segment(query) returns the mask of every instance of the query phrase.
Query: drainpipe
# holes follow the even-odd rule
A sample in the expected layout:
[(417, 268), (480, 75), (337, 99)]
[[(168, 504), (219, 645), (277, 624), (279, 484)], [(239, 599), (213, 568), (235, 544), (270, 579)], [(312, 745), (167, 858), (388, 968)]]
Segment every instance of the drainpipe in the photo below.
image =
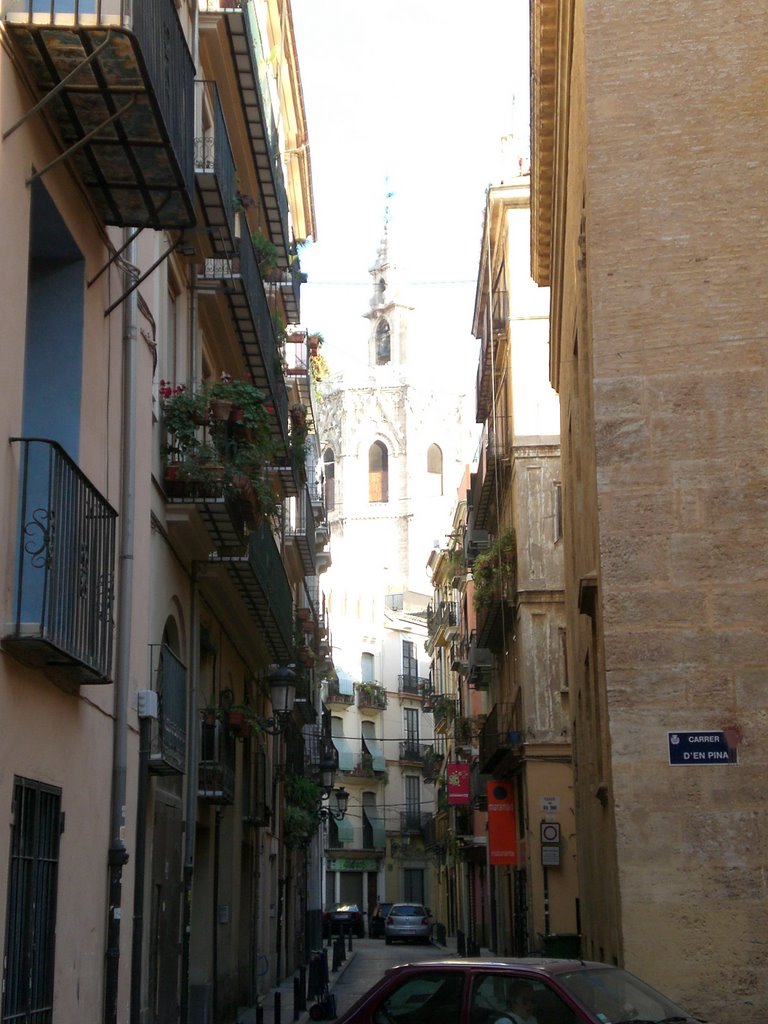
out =
[(199, 563), (195, 562), (192, 567), (190, 614), (189, 682), (187, 692), (187, 726), (186, 817), (184, 837), (181, 979), (180, 1008), (180, 1024), (187, 1024), (189, 1017), (189, 982), (192, 892), (197, 814), (199, 721), (196, 700), (199, 672), (200, 633), (198, 613)]
[[(118, 563), (117, 644), (114, 691), (114, 708), (110, 838), (108, 853), (108, 915), (105, 957), (104, 1024), (116, 1024), (117, 1008), (122, 888), (122, 870), (129, 858), (125, 843), (125, 816), (127, 761), (127, 728), (131, 635), (134, 543), (137, 363), (137, 292), (135, 288), (123, 303), (123, 372), (119, 558)], [(126, 250), (127, 269), (124, 274), (126, 291), (133, 283), (130, 270), (136, 262), (136, 241), (131, 241)], [(129, 237), (129, 229), (124, 230), (124, 241)]]
[(138, 694), (139, 710), (139, 760), (137, 794), (136, 833), (134, 864), (134, 905), (133, 912), (129, 1024), (141, 1024), (141, 993), (144, 925), (143, 911), (144, 907), (147, 829), (146, 824), (149, 784), (149, 763), (152, 721), (156, 716), (157, 708), (142, 707), (142, 698), (158, 699), (155, 693), (145, 691)]

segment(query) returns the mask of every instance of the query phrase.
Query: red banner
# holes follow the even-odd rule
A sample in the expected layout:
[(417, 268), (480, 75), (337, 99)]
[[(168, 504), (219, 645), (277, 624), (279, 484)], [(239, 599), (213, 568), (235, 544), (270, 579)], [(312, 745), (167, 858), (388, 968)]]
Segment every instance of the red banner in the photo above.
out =
[(447, 800), (449, 805), (468, 804), (470, 800), (470, 765), (462, 762), (448, 763), (447, 776)]
[(487, 783), (487, 797), (489, 848), (489, 863), (493, 865), (516, 865), (518, 857), (514, 791), (512, 783), (492, 781)]

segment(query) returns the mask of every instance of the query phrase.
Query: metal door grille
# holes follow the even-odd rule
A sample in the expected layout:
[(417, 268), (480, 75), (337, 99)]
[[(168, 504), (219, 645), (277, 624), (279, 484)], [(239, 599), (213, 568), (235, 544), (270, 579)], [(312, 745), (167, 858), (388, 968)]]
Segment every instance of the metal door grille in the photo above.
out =
[(6, 929), (2, 1008), (2, 1024), (51, 1024), (52, 1015), (57, 878), (59, 851), (61, 793), (59, 789), (16, 777), (14, 785), (13, 815)]

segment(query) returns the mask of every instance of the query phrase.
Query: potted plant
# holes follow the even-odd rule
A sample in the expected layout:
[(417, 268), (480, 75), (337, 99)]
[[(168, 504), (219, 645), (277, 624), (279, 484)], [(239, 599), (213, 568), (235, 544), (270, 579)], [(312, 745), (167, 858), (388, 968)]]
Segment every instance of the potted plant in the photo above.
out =
[(169, 449), (181, 453), (195, 449), (201, 442), (199, 427), (206, 425), (208, 418), (208, 398), (204, 389), (192, 390), (183, 385), (172, 386), (168, 382), (161, 380), (160, 385), (164, 425), (167, 432), (174, 437)]
[(510, 529), (494, 541), (489, 548), (475, 557), (472, 569), (474, 584), (473, 600), (476, 611), (481, 611), (491, 605), (496, 600), (506, 598), (508, 589), (514, 584), (516, 561), (515, 529)]
[(304, 775), (289, 775), (286, 781), (284, 820), (284, 839), (286, 846), (292, 849), (299, 849), (308, 846), (319, 824), (317, 810), (321, 801), (321, 794), (319, 786)]
[(262, 275), (265, 276), (275, 270), (278, 264), (278, 251), (276, 246), (269, 237), (258, 231), (251, 234), (251, 238), (253, 245), (257, 264)]

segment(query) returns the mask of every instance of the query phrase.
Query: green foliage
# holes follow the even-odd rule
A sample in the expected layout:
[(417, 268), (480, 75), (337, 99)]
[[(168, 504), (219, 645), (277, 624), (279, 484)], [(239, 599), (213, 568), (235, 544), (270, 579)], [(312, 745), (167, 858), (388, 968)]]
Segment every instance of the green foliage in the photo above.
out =
[(472, 569), (474, 584), (474, 607), (478, 612), (487, 607), (495, 600), (507, 596), (514, 586), (516, 562), (516, 542), (514, 529), (509, 529), (493, 542), (490, 547), (475, 558)]
[[(265, 468), (273, 457), (275, 448), (270, 431), (270, 419), (263, 392), (247, 381), (235, 380), (223, 373), (220, 381), (204, 383), (197, 391), (167, 388), (163, 402), (164, 424), (170, 438), (165, 448), (167, 463), (166, 478), (198, 485), (198, 491), (210, 495), (223, 493), (245, 502), (245, 507), (253, 507), (256, 513), (274, 517), (281, 509), (266, 479)], [(217, 400), (231, 403), (227, 418), (218, 420), (210, 414), (211, 402)]]
[(305, 776), (289, 775), (286, 781), (285, 793), (286, 801), (284, 816), (284, 834), (286, 846), (295, 849), (308, 846), (318, 826), (318, 816), (317, 812), (321, 797), (320, 787)]
[(251, 236), (258, 266), (263, 275), (270, 273), (276, 269), (277, 265), (278, 250), (276, 246), (269, 237), (259, 232), (254, 232)]

